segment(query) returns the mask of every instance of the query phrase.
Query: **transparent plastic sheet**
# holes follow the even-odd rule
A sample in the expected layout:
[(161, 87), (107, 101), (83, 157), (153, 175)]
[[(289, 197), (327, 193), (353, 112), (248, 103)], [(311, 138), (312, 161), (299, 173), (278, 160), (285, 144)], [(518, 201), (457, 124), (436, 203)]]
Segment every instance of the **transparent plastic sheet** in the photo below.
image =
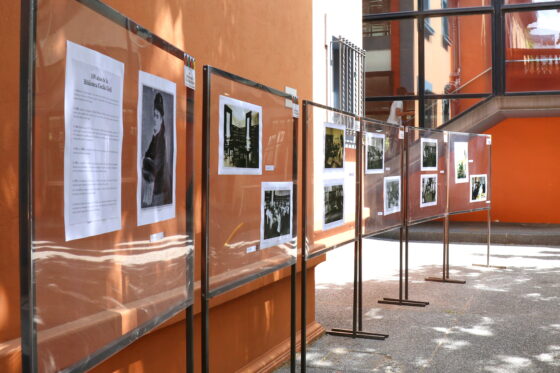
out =
[(466, 212), (490, 207), (491, 197), (491, 135), (449, 132), (449, 203), (448, 212), (451, 214), (462, 212)]
[[(362, 232), (364, 236), (370, 235), (402, 225), (403, 204), (402, 194), (402, 164), (404, 136), (404, 127), (381, 123), (362, 119), (362, 152), (363, 156), (362, 169), (363, 180), (362, 185)], [(395, 190), (394, 186), (398, 186), (398, 197), (394, 196)], [(391, 203), (387, 200), (392, 197)]]
[[(84, 371), (102, 356), (107, 357), (135, 339), (193, 303), (193, 260), (192, 211), (186, 204), (192, 200), (192, 147), (187, 136), (191, 130), (187, 125), (187, 90), (183, 83), (184, 61), (142, 38), (77, 1), (39, 1), (37, 12), (37, 27), (34, 110), (32, 191), (33, 195), (32, 242), (32, 267), (34, 271), (35, 299), (34, 317), (37, 334), (37, 359), (39, 372)], [(65, 131), (65, 85), (67, 41), (100, 53), (124, 64), (122, 121), (121, 194), (120, 230), (66, 241), (64, 184), (65, 142), (70, 136)], [(164, 113), (165, 125), (171, 127), (175, 116), (175, 143), (172, 148), (176, 155), (174, 202), (176, 206), (173, 219), (138, 226), (137, 216), (138, 108), (140, 71), (148, 72), (176, 84), (175, 108)]]
[(306, 247), (308, 256), (316, 254), (345, 243), (351, 242), (356, 239), (356, 201), (357, 139), (359, 123), (354, 117), (339, 113), (307, 102), (307, 114), (303, 124), (306, 129), (306, 138), (304, 138), (304, 152), (307, 152), (305, 169), (307, 202), (305, 207), (306, 213)]
[(242, 79), (209, 67), (209, 126), (208, 133), (210, 145), (207, 150), (208, 168), (208, 242), (209, 294), (213, 296), (276, 270), (294, 264), (297, 253), (297, 182), (296, 165), (297, 149), (296, 140), (297, 120), (293, 119), (292, 104), (286, 105), (286, 98)]
[(447, 211), (447, 153), (448, 139), (447, 134), (441, 131), (407, 127), (406, 132), (408, 151), (406, 159), (408, 171), (407, 194), (408, 199), (407, 222), (410, 224), (428, 219), (434, 219), (445, 215)]

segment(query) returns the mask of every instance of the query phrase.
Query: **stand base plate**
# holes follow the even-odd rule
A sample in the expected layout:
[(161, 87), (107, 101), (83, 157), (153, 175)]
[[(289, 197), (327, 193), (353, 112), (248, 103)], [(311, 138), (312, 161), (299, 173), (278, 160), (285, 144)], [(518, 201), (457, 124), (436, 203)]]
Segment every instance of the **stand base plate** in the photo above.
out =
[(332, 330), (326, 332), (327, 335), (339, 336), (344, 337), (354, 338), (369, 339), (380, 340), (384, 340), (390, 336), (386, 334), (372, 333), (360, 331), (353, 332), (352, 330), (344, 329), (333, 328)]

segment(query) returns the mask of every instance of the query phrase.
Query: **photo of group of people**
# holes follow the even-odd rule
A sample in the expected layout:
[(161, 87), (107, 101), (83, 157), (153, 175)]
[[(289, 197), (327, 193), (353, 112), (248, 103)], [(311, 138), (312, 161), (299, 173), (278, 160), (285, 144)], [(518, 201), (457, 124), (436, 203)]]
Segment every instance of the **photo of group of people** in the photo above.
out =
[(325, 170), (342, 170), (344, 167), (344, 141), (345, 126), (337, 124), (325, 123), (324, 150), (324, 166)]
[(481, 174), (479, 175), (471, 175), (470, 180), (470, 202), (478, 202), (487, 200), (487, 174)]
[(384, 171), (385, 139), (385, 134), (379, 133), (367, 133), (366, 138), (366, 165), (365, 174), (376, 174), (385, 172)]
[(289, 182), (263, 182), (261, 186), (262, 211), (261, 212), (261, 242), (260, 247), (261, 249), (282, 244), (292, 239), (292, 228), (293, 218), (292, 214), (293, 208), (293, 183)]
[(344, 180), (331, 180), (325, 183), (324, 188), (324, 217), (323, 230), (329, 229), (342, 224), (344, 216)]
[(401, 176), (393, 176), (389, 177), (384, 177), (384, 215), (389, 215), (401, 211)]
[(422, 174), (421, 177), (420, 202), (420, 207), (425, 207), (437, 205), (437, 180), (438, 174)]
[(421, 138), (421, 171), (437, 171), (438, 149), (438, 140), (431, 138)]

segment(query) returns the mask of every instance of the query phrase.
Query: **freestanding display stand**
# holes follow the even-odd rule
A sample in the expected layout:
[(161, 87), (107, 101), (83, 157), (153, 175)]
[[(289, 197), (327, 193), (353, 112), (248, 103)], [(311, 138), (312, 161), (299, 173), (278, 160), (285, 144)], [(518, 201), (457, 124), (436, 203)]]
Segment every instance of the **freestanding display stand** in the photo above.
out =
[[(195, 62), (190, 56), (99, 1), (88, 0), (22, 1), (21, 31), (20, 210), (22, 371), (27, 372), (83, 372), (102, 362), (186, 308), (186, 368), (192, 373), (192, 314), (194, 273), (193, 214), (193, 113), (194, 87), (184, 87), (184, 71)], [(157, 140), (162, 144), (152, 153), (150, 148)]]
[[(203, 145), (206, 153), (203, 159), (202, 234), (202, 352), (202, 372), (210, 372), (210, 314), (209, 303), (212, 298), (285, 267), (291, 266), (291, 372), (295, 371), (296, 307), (295, 303), (297, 244), (297, 167), (298, 121), (292, 112), (298, 98), (277, 90), (210, 66), (204, 66), (204, 112)], [(231, 348), (237, 348), (233, 342)]]
[(361, 235), (362, 175), (362, 135), (359, 118), (350, 113), (308, 101), (303, 101), (303, 142), (304, 146), (303, 159), (303, 204), (305, 213), (303, 221), (303, 247), (301, 255), (302, 264), (301, 301), (301, 372), (306, 371), (306, 329), (307, 319), (306, 294), (306, 273), (308, 260), (345, 245), (354, 243), (353, 315), (352, 329), (334, 328), (326, 333), (330, 335), (358, 338), (384, 340), (389, 335), (362, 331), (360, 323), (361, 315), (361, 254), (360, 239)]

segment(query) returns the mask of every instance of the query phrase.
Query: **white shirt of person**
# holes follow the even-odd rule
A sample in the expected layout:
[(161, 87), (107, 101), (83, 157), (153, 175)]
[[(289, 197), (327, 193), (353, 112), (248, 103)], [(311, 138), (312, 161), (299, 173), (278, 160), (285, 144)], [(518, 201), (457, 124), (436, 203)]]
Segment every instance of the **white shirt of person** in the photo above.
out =
[(397, 100), (391, 104), (389, 118), (388, 116), (387, 122), (392, 124), (401, 125), (402, 123), (402, 116), (397, 115), (397, 109), (401, 110), (402, 113), (403, 109), (403, 101)]

